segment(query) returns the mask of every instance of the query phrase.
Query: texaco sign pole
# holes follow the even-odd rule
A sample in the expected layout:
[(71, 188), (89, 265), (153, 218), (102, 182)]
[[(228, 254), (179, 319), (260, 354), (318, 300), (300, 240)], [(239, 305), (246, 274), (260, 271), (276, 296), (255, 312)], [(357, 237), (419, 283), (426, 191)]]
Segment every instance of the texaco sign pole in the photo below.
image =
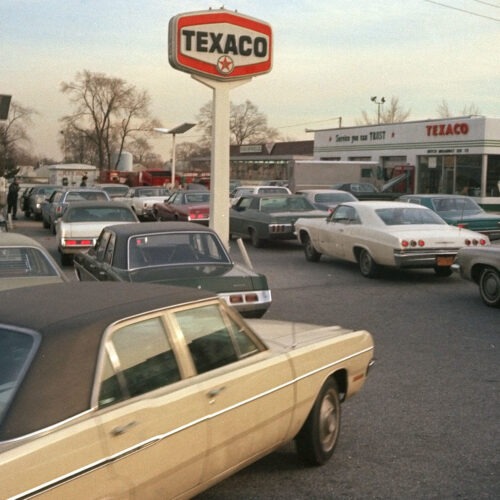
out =
[(272, 65), (272, 31), (269, 25), (253, 18), (221, 9), (181, 14), (171, 19), (169, 25), (169, 61), (174, 68), (190, 73), (194, 79), (213, 89), (213, 121), (212, 128), (210, 225), (219, 235), (229, 248), (229, 193), (230, 171), (230, 91), (234, 88), (249, 82), (253, 76), (270, 72)]
[(218, 234), (229, 249), (229, 199), (230, 171), (230, 101), (229, 92), (234, 88), (250, 81), (250, 79), (228, 82), (220, 82), (193, 75), (194, 79), (213, 89), (213, 99), (212, 114), (213, 118), (212, 129), (211, 158), (211, 168), (210, 225)]

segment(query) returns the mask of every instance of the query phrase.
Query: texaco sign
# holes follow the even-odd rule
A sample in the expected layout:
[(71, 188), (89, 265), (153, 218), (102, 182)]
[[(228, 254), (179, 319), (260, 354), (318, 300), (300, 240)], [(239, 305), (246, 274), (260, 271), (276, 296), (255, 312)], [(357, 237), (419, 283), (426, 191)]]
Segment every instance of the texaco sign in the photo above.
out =
[(181, 14), (171, 18), (169, 25), (169, 61), (174, 68), (218, 80), (228, 80), (245, 78), (269, 72), (272, 66), (272, 31), (270, 25), (256, 19), (236, 13), (223, 10), (218, 11), (211, 10)]

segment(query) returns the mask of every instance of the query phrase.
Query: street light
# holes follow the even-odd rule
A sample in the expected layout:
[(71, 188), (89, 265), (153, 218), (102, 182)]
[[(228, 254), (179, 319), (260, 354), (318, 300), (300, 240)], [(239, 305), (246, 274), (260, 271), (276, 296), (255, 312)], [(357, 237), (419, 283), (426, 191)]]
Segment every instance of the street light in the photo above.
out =
[(176, 134), (181, 134), (186, 132), (195, 126), (197, 124), (189, 123), (184, 123), (171, 129), (161, 128), (154, 128), (154, 131), (165, 134), (172, 134), (172, 157), (171, 178), (171, 182), (173, 187), (175, 188), (176, 181), (175, 178), (176, 154), (175, 151), (175, 138)]
[(377, 96), (373, 96), (372, 98), (371, 96), (371, 101), (378, 105), (378, 111), (377, 115), (378, 119), (377, 118), (377, 123), (380, 124), (380, 112), (381, 104), (382, 106), (385, 102), (385, 98), (383, 97), (379, 100), (381, 101), (377, 101)]

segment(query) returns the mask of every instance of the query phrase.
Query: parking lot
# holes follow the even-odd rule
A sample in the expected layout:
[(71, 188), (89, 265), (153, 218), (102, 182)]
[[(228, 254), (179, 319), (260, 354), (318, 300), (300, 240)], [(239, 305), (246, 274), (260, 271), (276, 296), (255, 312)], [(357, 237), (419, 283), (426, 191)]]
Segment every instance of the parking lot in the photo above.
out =
[[(402, 272), (388, 271), (375, 281), (362, 278), (357, 266), (324, 258), (318, 263), (306, 263), (301, 246), (294, 242), (286, 242), (257, 249), (247, 246), (254, 267), (267, 275), (273, 294), (273, 304), (266, 317), (368, 329), (375, 337), (377, 362), (364, 389), (343, 407), (344, 418), (340, 441), (332, 461), (322, 468), (303, 468), (290, 444), (199, 496), (204, 499), (234, 498), (235, 492), (249, 498), (496, 498), (500, 492), (498, 452), (500, 439), (498, 422), (500, 418), (498, 344), (500, 332), (498, 325), (499, 311), (483, 306), (476, 285), (461, 280), (457, 275), (442, 279), (427, 271)], [(36, 238), (47, 246), (57, 258), (55, 238), (37, 221), (19, 219), (14, 229)], [(230, 247), (234, 259), (240, 259), (238, 247), (233, 240)], [(67, 274), (74, 279), (71, 267), (66, 269)]]

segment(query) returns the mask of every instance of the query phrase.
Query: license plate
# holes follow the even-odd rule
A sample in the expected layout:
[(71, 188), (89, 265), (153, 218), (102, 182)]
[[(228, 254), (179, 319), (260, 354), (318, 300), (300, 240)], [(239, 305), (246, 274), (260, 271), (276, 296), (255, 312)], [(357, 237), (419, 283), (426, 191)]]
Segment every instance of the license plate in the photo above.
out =
[(452, 256), (437, 256), (436, 261), (436, 265), (439, 266), (451, 266), (454, 262), (454, 257)]

